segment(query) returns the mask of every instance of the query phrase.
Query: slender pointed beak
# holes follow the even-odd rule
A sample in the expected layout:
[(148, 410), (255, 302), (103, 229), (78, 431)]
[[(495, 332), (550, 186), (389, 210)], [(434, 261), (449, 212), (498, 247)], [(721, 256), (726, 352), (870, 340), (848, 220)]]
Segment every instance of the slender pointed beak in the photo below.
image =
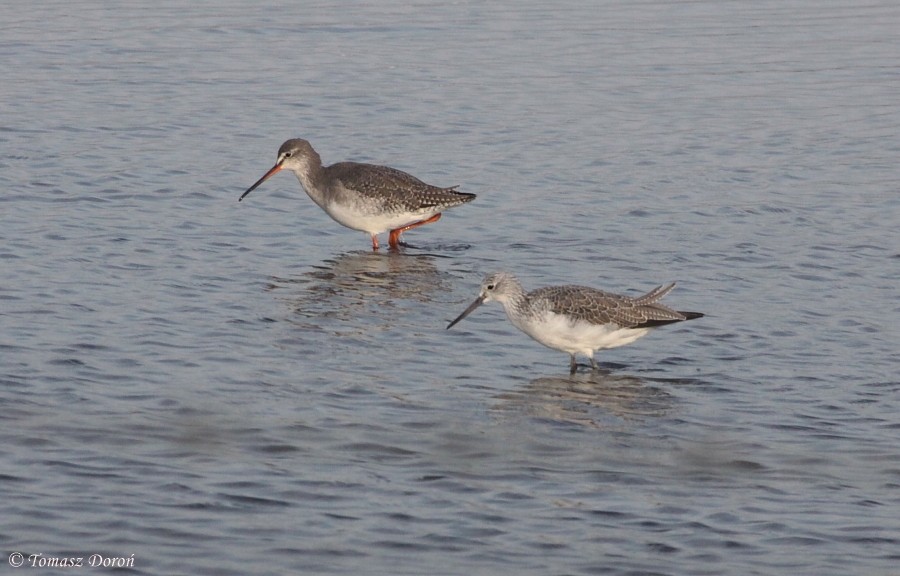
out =
[(450, 329), (456, 324), (470, 314), (484, 302), (484, 296), (479, 296), (476, 300), (469, 305), (457, 318), (450, 322), (446, 329)]
[(243, 193), (239, 199), (239, 202), (247, 195), (254, 190), (270, 177), (282, 170), (283, 166), (282, 162), (278, 162), (255, 183)]

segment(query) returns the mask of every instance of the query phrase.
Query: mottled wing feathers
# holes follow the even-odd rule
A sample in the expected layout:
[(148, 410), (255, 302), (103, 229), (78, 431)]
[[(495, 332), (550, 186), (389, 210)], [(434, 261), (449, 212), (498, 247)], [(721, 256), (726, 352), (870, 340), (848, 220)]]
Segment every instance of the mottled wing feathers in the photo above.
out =
[(430, 185), (407, 173), (390, 167), (354, 162), (342, 162), (327, 167), (329, 174), (341, 183), (344, 188), (353, 190), (360, 195), (381, 202), (397, 205), (409, 210), (416, 210), (437, 207), (451, 207), (471, 201), (475, 198), (474, 194), (456, 192), (455, 187), (441, 188)]
[(660, 286), (637, 298), (615, 294), (583, 286), (556, 286), (537, 289), (527, 295), (533, 306), (594, 324), (615, 324), (622, 327), (631, 328), (651, 327), (689, 319), (684, 315), (657, 302), (674, 288), (674, 283), (664, 287)]

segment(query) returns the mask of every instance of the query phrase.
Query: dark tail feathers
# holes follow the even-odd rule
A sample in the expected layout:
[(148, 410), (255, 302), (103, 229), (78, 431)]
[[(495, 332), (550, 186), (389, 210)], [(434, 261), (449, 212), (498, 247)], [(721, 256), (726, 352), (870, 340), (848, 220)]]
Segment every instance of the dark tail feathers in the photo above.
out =
[(649, 320), (635, 327), (636, 328), (649, 328), (661, 326), (680, 322), (686, 320), (690, 320), (700, 318), (705, 315), (702, 313), (696, 312), (678, 311), (678, 313), (684, 316), (684, 320), (679, 319), (675, 320)]

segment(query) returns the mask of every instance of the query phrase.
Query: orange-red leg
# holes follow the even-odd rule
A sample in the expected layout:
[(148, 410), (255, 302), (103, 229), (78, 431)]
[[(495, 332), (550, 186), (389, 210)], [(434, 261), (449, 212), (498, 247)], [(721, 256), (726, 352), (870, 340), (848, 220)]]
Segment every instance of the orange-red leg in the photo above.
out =
[(395, 248), (399, 247), (400, 239), (400, 235), (406, 231), (423, 225), (435, 222), (441, 218), (441, 213), (438, 213), (428, 219), (410, 224), (397, 229), (391, 230), (389, 234), (389, 245), (391, 248)]
[(377, 251), (379, 248), (379, 244), (378, 239), (376, 234), (372, 234), (371, 237), (372, 243), (372, 247), (373, 251)]

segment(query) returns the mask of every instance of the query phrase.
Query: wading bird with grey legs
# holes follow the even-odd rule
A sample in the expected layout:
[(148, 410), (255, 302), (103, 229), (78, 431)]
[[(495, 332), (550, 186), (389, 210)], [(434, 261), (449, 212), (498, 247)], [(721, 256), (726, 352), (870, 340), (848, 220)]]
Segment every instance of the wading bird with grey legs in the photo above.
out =
[(577, 372), (576, 352), (588, 356), (594, 370), (600, 368), (594, 358), (595, 351), (629, 344), (642, 337), (656, 327), (703, 317), (703, 313), (677, 311), (658, 302), (674, 288), (675, 283), (655, 288), (642, 296), (632, 297), (610, 293), (585, 286), (567, 285), (546, 287), (527, 292), (513, 275), (505, 272), (499, 272), (490, 275), (483, 281), (478, 298), (446, 327), (451, 328), (485, 302), (500, 301), (511, 323), (542, 345), (570, 354), (570, 374)]

